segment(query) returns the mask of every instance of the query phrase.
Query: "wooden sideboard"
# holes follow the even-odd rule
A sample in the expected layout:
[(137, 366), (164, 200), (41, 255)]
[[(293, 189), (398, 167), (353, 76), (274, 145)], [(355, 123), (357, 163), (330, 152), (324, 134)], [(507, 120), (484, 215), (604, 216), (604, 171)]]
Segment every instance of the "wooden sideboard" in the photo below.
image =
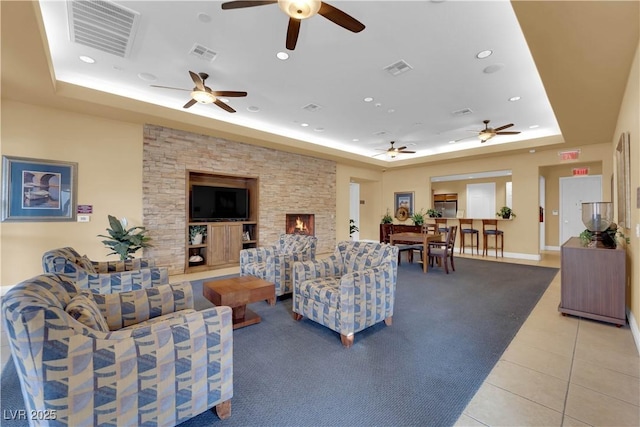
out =
[(579, 237), (572, 237), (563, 244), (561, 250), (561, 301), (558, 309), (561, 313), (573, 315), (621, 325), (626, 323), (626, 250), (619, 246), (615, 249), (588, 247), (584, 247)]

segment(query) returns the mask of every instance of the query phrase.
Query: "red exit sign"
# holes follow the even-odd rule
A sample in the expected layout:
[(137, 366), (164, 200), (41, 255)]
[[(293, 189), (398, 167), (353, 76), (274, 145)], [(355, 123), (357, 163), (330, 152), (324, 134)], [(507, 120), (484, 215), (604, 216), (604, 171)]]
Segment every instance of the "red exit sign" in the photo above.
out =
[(580, 150), (571, 150), (569, 151), (565, 151), (559, 152), (559, 156), (562, 161), (569, 160), (576, 160), (579, 158)]
[(572, 173), (573, 171), (573, 176), (579, 176), (588, 175), (589, 173), (589, 169), (588, 167), (585, 167), (581, 168), (573, 168)]

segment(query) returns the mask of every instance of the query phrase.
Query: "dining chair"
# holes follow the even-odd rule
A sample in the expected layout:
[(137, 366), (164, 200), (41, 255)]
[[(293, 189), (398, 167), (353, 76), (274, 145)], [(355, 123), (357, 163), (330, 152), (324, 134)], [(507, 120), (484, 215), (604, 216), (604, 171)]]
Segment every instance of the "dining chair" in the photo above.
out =
[(440, 232), (446, 232), (448, 231), (447, 220), (448, 222), (447, 218), (435, 218), (435, 222)]
[(453, 271), (455, 271), (454, 258), (454, 249), (458, 226), (449, 226), (448, 230), (446, 233), (445, 240), (440, 242), (429, 242), (427, 255), (430, 268), (434, 265), (434, 262), (437, 258), (442, 265), (443, 263), (446, 274), (449, 274), (448, 264), (450, 263)]

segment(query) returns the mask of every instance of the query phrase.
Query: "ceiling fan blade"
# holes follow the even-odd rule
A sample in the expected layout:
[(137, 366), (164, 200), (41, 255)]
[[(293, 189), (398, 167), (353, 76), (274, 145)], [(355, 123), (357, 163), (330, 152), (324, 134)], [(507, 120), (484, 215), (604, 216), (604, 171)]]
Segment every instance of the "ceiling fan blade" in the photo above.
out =
[(494, 129), (494, 131), (497, 131), (495, 132), (514, 126), (514, 124), (512, 123), (508, 124), (507, 124)]
[(352, 32), (357, 33), (361, 31), (365, 28), (364, 24), (342, 11), (324, 2), (322, 2), (318, 13), (336, 24)]
[(401, 151), (406, 149), (408, 147), (406, 146), (401, 146), (403, 147), (394, 148), (395, 151)]
[(235, 91), (212, 91), (213, 95), (217, 96), (230, 97), (243, 97), (247, 96), (247, 92)]
[(289, 21), (286, 40), (286, 48), (289, 50), (294, 50), (297, 43), (300, 27), (301, 21), (294, 18), (290, 18)]
[(416, 153), (415, 151), (405, 150), (400, 150), (397, 152), (407, 154), (412, 154)]
[(197, 103), (198, 102), (194, 99), (192, 99), (186, 103), (183, 107), (184, 109), (185, 107), (185, 109), (190, 107)]
[(218, 100), (214, 101), (214, 104), (230, 113), (234, 113), (237, 111), (225, 103), (217, 99)]
[(375, 154), (371, 157), (374, 157), (386, 154), (387, 152), (387, 150), (385, 150), (385, 152)]
[(521, 133), (520, 131), (503, 131), (499, 132), (496, 132), (497, 135), (515, 135)]
[(191, 92), (193, 90), (191, 89), (187, 89), (171, 87), (155, 85), (150, 85), (150, 87), (160, 88), (167, 89), (178, 90), (183, 91), (187, 91)]
[(249, 7), (266, 5), (270, 4), (277, 3), (277, 0), (273, 1), (230, 1), (222, 4), (221, 6), (223, 10), (243, 8)]
[(206, 89), (202, 80), (200, 76), (197, 74), (191, 71), (189, 71), (189, 73), (197, 89), (201, 91), (206, 91)]

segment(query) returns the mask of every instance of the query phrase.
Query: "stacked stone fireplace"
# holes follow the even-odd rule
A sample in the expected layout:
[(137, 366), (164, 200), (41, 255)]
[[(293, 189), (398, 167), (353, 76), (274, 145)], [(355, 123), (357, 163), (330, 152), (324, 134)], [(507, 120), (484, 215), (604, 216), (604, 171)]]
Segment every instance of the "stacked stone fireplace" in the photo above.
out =
[(286, 234), (299, 234), (306, 235), (315, 236), (315, 214), (286, 214)]

